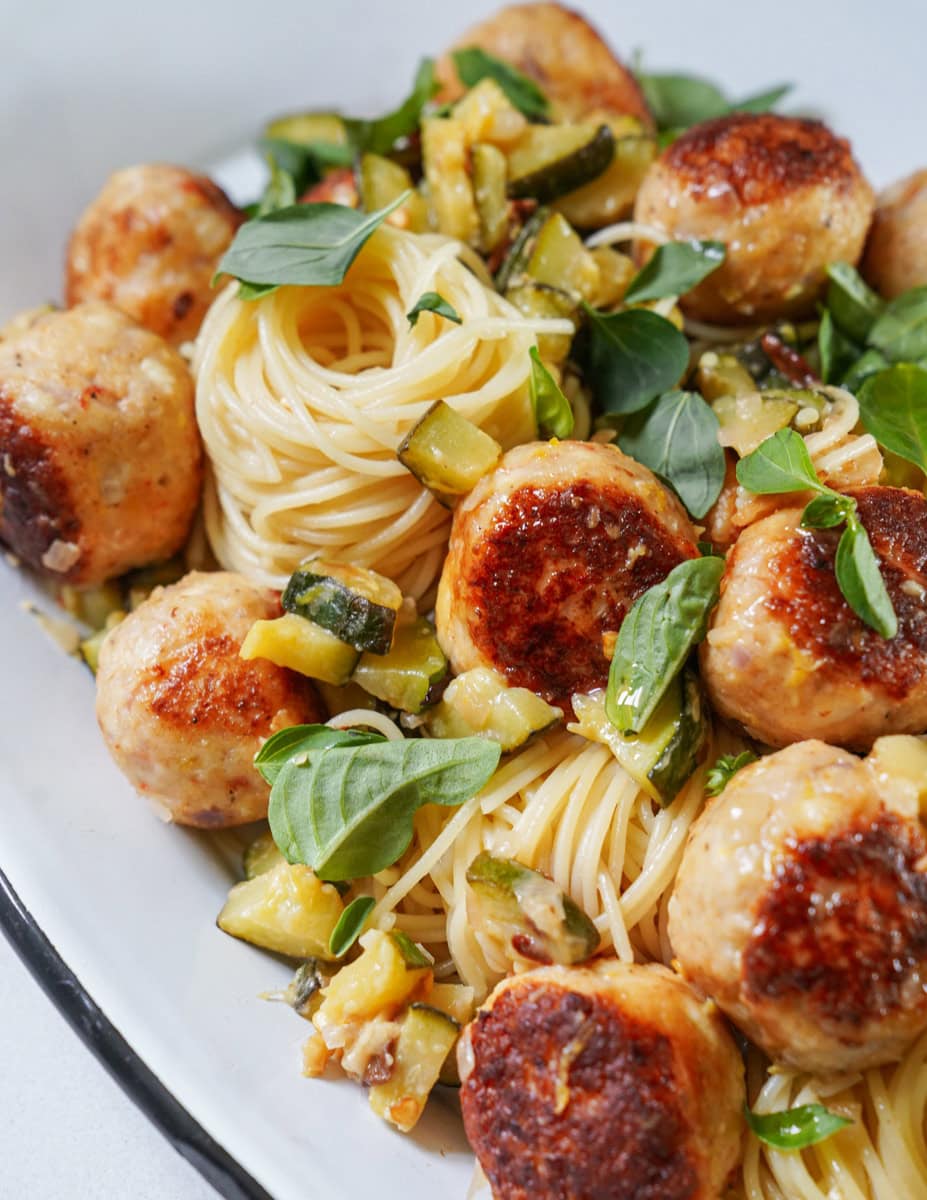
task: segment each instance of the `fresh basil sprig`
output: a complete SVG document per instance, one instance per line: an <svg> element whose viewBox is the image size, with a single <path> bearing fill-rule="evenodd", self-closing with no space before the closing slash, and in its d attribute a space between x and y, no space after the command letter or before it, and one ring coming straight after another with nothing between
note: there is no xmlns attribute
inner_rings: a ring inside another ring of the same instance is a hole
<svg viewBox="0 0 927 1200"><path fill-rule="evenodd" d="M826 306L838 328L852 341L861 344L865 343L873 326L885 307L885 303L865 282L855 267L845 262L836 262L827 266L828 284Z"/></svg>
<svg viewBox="0 0 927 1200"><path fill-rule="evenodd" d="M423 110L441 86L436 81L433 60L426 58L419 65L411 93L398 108L381 118L370 120L343 118L350 142L356 152L386 155L400 142L417 132Z"/></svg>
<svg viewBox="0 0 927 1200"><path fill-rule="evenodd" d="M452 56L459 78L466 88L471 88L485 78L494 79L512 104L527 118L534 121L546 119L549 114L549 101L537 84L510 64L490 54L478 46L470 46L453 52Z"/></svg>
<svg viewBox="0 0 927 1200"><path fill-rule="evenodd" d="M636 72L648 105L661 131L682 131L691 125L735 112L750 112L759 113L772 110L780 100L792 90L792 85L787 84L776 86L738 101L731 101L716 84L703 78L676 73L655 74Z"/></svg>
<svg viewBox="0 0 927 1200"><path fill-rule="evenodd" d="M856 615L884 638L893 638L897 632L897 618L867 533L859 519L855 500L820 483L803 438L796 431L786 428L777 431L750 454L739 461L736 470L738 482L749 491L759 494L784 494L809 490L817 494L804 510L801 523L805 528L832 528L845 522L835 558L835 576L841 592Z"/></svg>
<svg viewBox="0 0 927 1200"><path fill-rule="evenodd" d="M462 318L454 307L437 292L430 291L423 294L407 314L407 318L412 328L416 325L422 312L431 312L457 324L462 324Z"/></svg>
<svg viewBox="0 0 927 1200"><path fill-rule="evenodd" d="M640 733L693 648L704 637L710 612L717 600L725 560L715 557L703 557L685 561L673 569L663 581L648 589L632 606L622 623L615 643L606 693L606 713L613 724L625 735Z"/></svg>
<svg viewBox="0 0 927 1200"><path fill-rule="evenodd" d="M267 783L273 785L284 766L291 761L307 760L310 754L334 747L352 747L385 741L383 734L361 729L335 729L321 723L287 727L272 735L263 745L254 758L254 765Z"/></svg>
<svg viewBox="0 0 927 1200"><path fill-rule="evenodd" d="M693 518L702 518L716 501L723 485L725 473L725 454L719 442L719 421L712 409L698 393L675 390L666 393L651 407L628 418L618 443L626 453L652 470L673 488Z"/></svg>
<svg viewBox="0 0 927 1200"><path fill-rule="evenodd" d="M844 379L847 374L860 357L860 350L857 344L849 339L842 331L835 321L830 310L826 309L822 312L818 332L818 347L821 377L825 383L837 383Z"/></svg>
<svg viewBox="0 0 927 1200"><path fill-rule="evenodd" d="M891 362L909 362L927 359L927 286L920 286L912 289L887 302L881 314L873 324L868 335L868 345L878 350Z"/></svg>
<svg viewBox="0 0 927 1200"><path fill-rule="evenodd" d="M632 280L624 296L624 303L627 305L674 296L684 295L723 264L726 254L726 244L716 241L702 241L694 239L690 241L672 241L659 246L646 264Z"/></svg>
<svg viewBox="0 0 927 1200"><path fill-rule="evenodd" d="M869 377L860 388L858 395L861 418L865 427L884 448L927 471L927 370L914 364L895 365Z"/></svg>
<svg viewBox="0 0 927 1200"><path fill-rule="evenodd" d="M328 950L333 959L342 957L362 933L367 920L376 903L372 896L362 895L352 900L342 912L330 936Z"/></svg>
<svg viewBox="0 0 927 1200"><path fill-rule="evenodd" d="M848 1118L838 1114L818 1103L811 1103L788 1110L765 1114L756 1114L745 1105L744 1113L749 1128L763 1142L776 1148L786 1150L800 1150L822 1142L853 1122Z"/></svg>
<svg viewBox="0 0 927 1200"><path fill-rule="evenodd" d="M530 393L536 421L539 428L558 438L569 438L574 429L574 415L571 405L551 373L544 364L536 346L531 346L529 353L531 360L531 372L529 378Z"/></svg>
<svg viewBox="0 0 927 1200"><path fill-rule="evenodd" d="M707 772L705 787L706 793L711 796L718 796L723 791L734 775L744 767L757 760L757 755L748 749L736 755L723 755L718 758L712 768Z"/></svg>
<svg viewBox="0 0 927 1200"><path fill-rule="evenodd" d="M671 322L645 309L630 309L612 314L601 312L584 303L586 321L577 346L585 380L592 390L599 408L606 413L630 414L646 407L658 396L676 386L688 367L689 346L686 338Z"/></svg>

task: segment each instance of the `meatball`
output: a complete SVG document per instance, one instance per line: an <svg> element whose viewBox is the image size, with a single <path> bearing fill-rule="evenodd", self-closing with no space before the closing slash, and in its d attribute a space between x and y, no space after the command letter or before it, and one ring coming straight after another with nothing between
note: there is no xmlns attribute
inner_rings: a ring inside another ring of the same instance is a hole
<svg viewBox="0 0 927 1200"><path fill-rule="evenodd" d="M892 298L913 287L927 285L927 170L921 170L893 185L879 196L862 266L863 273L871 285L884 296Z"/></svg>
<svg viewBox="0 0 927 1200"><path fill-rule="evenodd" d="M692 127L667 148L650 169L636 198L635 219L660 228L672 239L715 239L727 244L727 256L723 265L683 298L682 307L692 317L728 324L763 321L783 316L811 313L826 284L826 266L837 259L857 263L873 211L873 193L853 158L849 144L817 121L771 115L733 114Z"/></svg>
<svg viewBox="0 0 927 1200"><path fill-rule="evenodd" d="M701 1000L685 982L661 965L641 966L603 959L590 968L544 967L501 982L463 1034L458 1050L465 1129L497 1200L558 1200L594 1196L605 1200L716 1200L739 1158L744 1098L744 1070L739 1054L714 1005Z"/></svg>
<svg viewBox="0 0 927 1200"><path fill-rule="evenodd" d="M75 585L93 585L135 567L173 555L185 542L200 496L202 451L194 413L194 387L187 365L174 348L109 304L93 301L66 312L50 312L31 320L0 342L0 537L27 565Z"/></svg>
<svg viewBox="0 0 927 1200"><path fill-rule="evenodd" d="M512 686L528 687L552 703L568 709L572 695L606 685L609 663L602 646L603 635L617 630L633 602L683 560L698 556L695 533L681 505L649 470L609 445L568 441L527 444L511 449L455 510L449 548L438 589L436 620L438 638L456 673L484 665L502 672Z"/></svg>
<svg viewBox="0 0 927 1200"><path fill-rule="evenodd" d="M881 733L919 733L927 728L927 502L921 494L901 489L875 486L849 490L858 502L858 514L881 561L882 575L898 618L898 634L889 641L865 624L853 612L840 592L833 569L839 532L801 529L801 509L782 509L743 531L728 557L719 602L701 650L702 673L714 708L762 742L776 747L815 736L852 749L866 750Z"/></svg>
<svg viewBox="0 0 927 1200"><path fill-rule="evenodd" d="M69 243L66 268L66 297L69 304L95 298L110 301L144 325L175 344L194 338L213 297L211 282L220 259L241 222L242 215L216 184L206 177L175 166L158 164L130 167L112 175L101 192L79 220Z"/></svg>
<svg viewBox="0 0 927 1200"><path fill-rule="evenodd" d="M117 765L140 794L147 795L177 823L208 828L233 826L266 817L270 789L253 766L253 757L268 736L282 728L324 719L318 697L309 681L264 659L245 661L238 656L241 644L254 621L281 615L277 593L256 587L235 573L193 573L170 587L159 588L106 637L101 649L97 679L97 716L105 742Z"/></svg>
<svg viewBox="0 0 927 1200"><path fill-rule="evenodd" d="M927 845L910 796L868 763L817 740L788 747L738 772L692 827L669 905L669 936L684 974L776 1061L809 1072L857 1070L897 1059L927 1023Z"/></svg>
<svg viewBox="0 0 927 1200"><path fill-rule="evenodd" d="M632 73L617 59L603 39L581 15L556 3L529 3L507 6L462 36L455 48L477 46L514 66L537 83L553 104L559 120L580 120L586 115L632 115L650 129L653 122L642 93ZM437 62L437 76L443 88L438 99L447 102L457 99L464 91L449 53Z"/></svg>

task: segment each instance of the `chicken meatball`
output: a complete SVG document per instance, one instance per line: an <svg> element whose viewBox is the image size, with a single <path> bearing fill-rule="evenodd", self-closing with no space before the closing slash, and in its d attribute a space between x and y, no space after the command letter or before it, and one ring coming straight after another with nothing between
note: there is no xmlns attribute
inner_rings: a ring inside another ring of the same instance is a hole
<svg viewBox="0 0 927 1200"><path fill-rule="evenodd" d="M195 419L193 382L184 359L162 339L105 302L91 302L65 312L48 312L27 322L0 343L0 537L27 565L74 585L90 585L175 553L185 542L200 495L202 451Z"/></svg>
<svg viewBox="0 0 927 1200"><path fill-rule="evenodd" d="M650 129L653 122L642 93L632 73L617 59L603 39L581 15L556 3L529 3L507 6L463 35L455 48L476 46L506 61L537 83L555 108L559 120L581 120L586 114L632 115ZM439 99L452 102L465 90L459 79L450 53L437 61L437 76L443 87Z"/></svg>
<svg viewBox="0 0 927 1200"><path fill-rule="evenodd" d="M927 502L921 494L901 489L873 486L848 491L857 500L858 514L881 561L882 575L898 619L898 635L887 640L860 620L842 596L833 570L839 531L813 531L800 528L802 509L782 509L743 531L728 557L719 602L701 650L702 675L715 709L760 741L778 747L813 736L853 749L866 750L881 734L923 732L927 727Z"/></svg>
<svg viewBox="0 0 927 1200"><path fill-rule="evenodd" d="M683 974L715 1001L733 1021L775 1061L809 1072L856 1070L895 1060L927 1025L927 846L911 797L868 762L815 740L790 746L739 771L692 827L670 903L668 932Z"/></svg>
<svg viewBox="0 0 927 1200"><path fill-rule="evenodd" d="M218 264L242 220L240 212L212 180L176 166L159 164L130 167L112 175L97 198L82 215L70 239L66 268L66 300L71 305L94 298L110 301L147 327L175 344L194 338L213 297L211 282Z"/></svg>
<svg viewBox="0 0 927 1200"><path fill-rule="evenodd" d="M879 196L862 266L863 273L871 285L884 296L892 298L913 287L927 285L927 170L921 170L893 185Z"/></svg>
<svg viewBox="0 0 927 1200"><path fill-rule="evenodd" d="M687 314L712 322L735 324L809 313L826 285L826 265L837 260L858 262L874 208L872 191L851 154L850 145L818 121L771 115L733 114L692 127L668 147L650 169L637 196L634 218L663 230L671 239L712 239L726 243L728 256L722 266L682 299Z"/></svg>
<svg viewBox="0 0 927 1200"><path fill-rule="evenodd" d="M159 588L106 637L101 648L97 678L97 718L110 754L135 788L180 824L210 828L233 826L266 817L270 789L253 766L253 757L266 739L281 728L323 720L320 701L309 681L264 659L245 661L238 656L241 644L254 621L280 616L279 596L233 573L192 573L170 587Z"/></svg>
<svg viewBox="0 0 927 1200"><path fill-rule="evenodd" d="M467 1135L498 1200L561 1200L566 1197L595 1197L606 1200L716 1200L739 1157L745 1095L743 1065L731 1037L713 1004L701 1000L685 982L661 965L638 966L603 959L590 968L544 967L501 982L463 1034L458 1050L462 1109Z"/></svg>
<svg viewBox="0 0 927 1200"><path fill-rule="evenodd" d="M551 703L569 710L571 695L606 685L609 663L602 646L603 634L617 630L633 602L683 560L699 556L694 531L679 501L645 468L611 445L567 441L527 444L511 449L455 510L449 548L438 589L436 620L438 638L456 673L488 666L504 674L511 685L529 688Z"/></svg>

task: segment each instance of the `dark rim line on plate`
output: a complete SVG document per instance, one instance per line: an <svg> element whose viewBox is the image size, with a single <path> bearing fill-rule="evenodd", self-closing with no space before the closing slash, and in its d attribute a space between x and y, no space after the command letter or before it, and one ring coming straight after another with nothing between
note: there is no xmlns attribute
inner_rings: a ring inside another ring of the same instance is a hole
<svg viewBox="0 0 927 1200"><path fill-rule="evenodd" d="M5 874L0 870L0 928L28 970L69 1025L130 1098L172 1145L226 1200L273 1200L269 1193L189 1114L132 1048L91 997L31 916Z"/></svg>

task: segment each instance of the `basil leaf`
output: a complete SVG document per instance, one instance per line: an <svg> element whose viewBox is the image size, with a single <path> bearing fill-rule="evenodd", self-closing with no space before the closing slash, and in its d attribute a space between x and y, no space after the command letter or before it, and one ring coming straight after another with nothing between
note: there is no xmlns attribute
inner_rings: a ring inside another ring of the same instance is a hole
<svg viewBox="0 0 927 1200"><path fill-rule="evenodd" d="M677 385L688 366L689 349L686 337L668 321L645 309L633 309L611 314L602 313L583 303L588 320L578 349L586 379L602 412L628 414L644 408L659 395Z"/></svg>
<svg viewBox="0 0 927 1200"><path fill-rule="evenodd" d="M728 110L728 101L718 86L706 79L680 74L638 74L638 79L648 105L660 129L683 128L720 116Z"/></svg>
<svg viewBox="0 0 927 1200"><path fill-rule="evenodd" d="M751 95L730 105L729 112L742 112L760 114L772 111L780 101L793 90L794 84L781 84Z"/></svg>
<svg viewBox="0 0 927 1200"><path fill-rule="evenodd" d="M859 347L843 333L836 324L830 311L826 309L822 313L818 333L818 346L822 379L827 383L838 383L860 358Z"/></svg>
<svg viewBox="0 0 927 1200"><path fill-rule="evenodd" d="M356 897L344 910L338 920L330 936L328 948L330 955L334 958L341 958L359 937L369 916L377 903L373 897L365 895Z"/></svg>
<svg viewBox="0 0 927 1200"><path fill-rule="evenodd" d="M685 561L675 567L663 581L648 590L634 603L620 627L611 664L606 695L606 714L622 734L637 734L644 727L670 684L682 667L691 649L705 636L708 616L717 600L720 580L725 564L721 558L703 557Z"/></svg>
<svg viewBox="0 0 927 1200"><path fill-rule="evenodd" d="M851 1120L830 1110L817 1102L788 1110L767 1114L753 1113L746 1105L744 1111L746 1120L752 1132L764 1143L784 1150L800 1150L825 1140L846 1126L852 1124Z"/></svg>
<svg viewBox="0 0 927 1200"><path fill-rule="evenodd" d="M358 746L385 740L382 734L356 729L342 730L319 724L289 726L272 735L259 750L254 759L254 765L269 784L273 784L286 763L335 746Z"/></svg>
<svg viewBox="0 0 927 1200"><path fill-rule="evenodd" d="M302 144L279 138L261 138L258 147L273 160L279 168L286 171L293 177L297 196L310 186L323 178L325 169L332 167L343 167L352 165L356 153L350 145L322 142Z"/></svg>
<svg viewBox="0 0 927 1200"><path fill-rule="evenodd" d="M406 315L412 328L416 325L421 312L431 312L457 324L462 324L462 319L454 307L438 293L431 291L423 294L412 308Z"/></svg>
<svg viewBox="0 0 927 1200"><path fill-rule="evenodd" d="M892 362L921 360L927 356L927 285L911 289L887 303L881 316L876 320L869 333L869 344L880 351Z"/></svg>
<svg viewBox="0 0 927 1200"><path fill-rule="evenodd" d="M801 520L801 525L806 528L832 528L845 522L855 510L855 501L851 498L835 493L825 493L815 497L805 508Z"/></svg>
<svg viewBox="0 0 927 1200"><path fill-rule="evenodd" d="M356 746L336 746L311 756L303 765L290 760L276 777L271 796L271 830L279 848L289 860L306 863L324 880L337 881L371 875L391 865L404 853L412 839L414 813L427 802L454 807L473 797L492 776L501 754L499 745L479 737L452 739L403 739Z"/></svg>
<svg viewBox="0 0 927 1200"><path fill-rule="evenodd" d="M552 437L567 438L572 434L574 426L574 416L572 407L553 376L541 360L537 346L531 346L529 353L531 360L531 373L529 379L530 393L536 421L539 428L547 430Z"/></svg>
<svg viewBox="0 0 927 1200"><path fill-rule="evenodd" d="M691 515L697 518L704 516L720 494L725 474L725 455L719 441L719 424L717 416L701 396L693 392L675 390L666 393L650 408L629 418L618 441L623 451L655 472L674 489Z"/></svg>
<svg viewBox="0 0 927 1200"><path fill-rule="evenodd" d="M537 84L508 63L488 53L479 47L473 46L454 51L452 57L460 80L467 88L471 88L485 78L494 79L511 103L529 120L545 119L549 114L549 101Z"/></svg>
<svg viewBox="0 0 927 1200"><path fill-rule="evenodd" d="M896 615L879 568L879 563L866 531L854 513L847 518L847 526L838 543L835 564L836 579L843 595L857 616L887 640L896 636L898 627Z"/></svg>
<svg viewBox="0 0 927 1200"><path fill-rule="evenodd" d="M927 370L912 364L898 364L867 379L858 394L861 419L865 427L883 447L927 471Z"/></svg>
<svg viewBox="0 0 927 1200"><path fill-rule="evenodd" d="M368 215L341 205L327 203L294 205L251 220L242 225L219 264L216 275L227 274L251 285L278 286L283 285L332 286L342 282L348 269L367 240L388 215L403 203L408 195L407 191L382 209Z"/></svg>
<svg viewBox="0 0 927 1200"><path fill-rule="evenodd" d="M726 246L722 242L693 240L689 241L675 241L659 246L648 262L634 278L623 297L626 305L673 296L684 295L725 262Z"/></svg>
<svg viewBox="0 0 927 1200"><path fill-rule="evenodd" d="M830 492L819 481L804 440L795 430L785 428L779 430L764 441L751 453L737 462L736 476L739 483L749 491L758 494L780 494L811 489L820 492Z"/></svg>
<svg viewBox="0 0 927 1200"><path fill-rule="evenodd" d="M841 382L844 387L856 396L866 380L884 370L891 365L882 353L878 350L870 349L865 352L846 372Z"/></svg>
<svg viewBox="0 0 927 1200"><path fill-rule="evenodd" d="M366 152L387 156L397 143L417 132L423 109L440 88L435 76L433 60L426 58L420 63L411 93L396 110L378 119L366 120L343 118L352 145L358 153Z"/></svg>
<svg viewBox="0 0 927 1200"><path fill-rule="evenodd" d="M287 170L278 165L273 156L268 155L268 163L270 170L270 178L252 216L263 216L271 212L294 205L297 200L297 192L296 183L292 174Z"/></svg>
<svg viewBox="0 0 927 1200"><path fill-rule="evenodd" d="M827 270L829 281L826 305L839 329L848 337L858 343L865 343L873 326L885 307L884 301L868 286L854 267L844 261L828 265Z"/></svg>
<svg viewBox="0 0 927 1200"><path fill-rule="evenodd" d="M415 969L432 966L432 961L423 952L419 945L415 942L404 932L400 930L393 930L390 935L402 956L407 968Z"/></svg>
<svg viewBox="0 0 927 1200"><path fill-rule="evenodd" d="M705 791L709 796L717 796L722 792L736 773L744 767L757 760L757 755L748 749L737 755L723 755L718 758L713 767L709 769L706 776Z"/></svg>

